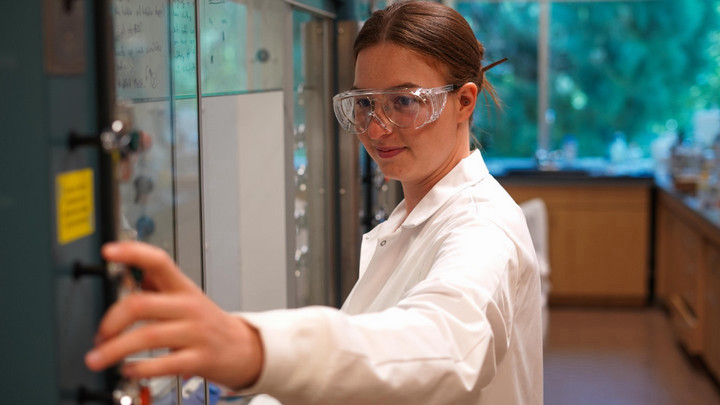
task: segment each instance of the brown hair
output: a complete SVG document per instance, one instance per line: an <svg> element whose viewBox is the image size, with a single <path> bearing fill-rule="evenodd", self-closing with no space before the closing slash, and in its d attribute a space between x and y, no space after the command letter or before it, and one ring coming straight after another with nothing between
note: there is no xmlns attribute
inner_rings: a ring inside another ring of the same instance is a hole
<svg viewBox="0 0 720 405"><path fill-rule="evenodd" d="M416 1L407 1L394 4L383 10L375 11L362 27L355 41L353 50L356 59L361 50L383 42L389 42L413 51L426 58L444 72L448 84L463 85L469 82L476 83L479 92L484 90L497 106L498 102L493 86L485 80L485 71L494 64L483 69L484 47L476 38L467 21L456 11L449 7L434 2Z"/></svg>

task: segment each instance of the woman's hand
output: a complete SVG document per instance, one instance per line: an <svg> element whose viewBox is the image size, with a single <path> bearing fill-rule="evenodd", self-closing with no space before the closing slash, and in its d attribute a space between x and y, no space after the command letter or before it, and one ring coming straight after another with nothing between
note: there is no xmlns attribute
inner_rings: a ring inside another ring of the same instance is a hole
<svg viewBox="0 0 720 405"><path fill-rule="evenodd" d="M106 243L101 252L107 261L123 263L143 270L143 287L148 290L131 295L117 302L109 309L101 322L96 340L96 348L85 356L86 365L93 370L102 370L122 360L127 356L150 349L169 348L170 352L166 355L125 364L121 371L128 378L145 378L164 375L198 375L231 388L237 389L251 385L259 376L263 361L262 345L258 331L241 319L225 312L210 300L193 282L180 271L170 257L161 249L139 242ZM147 321L137 327L124 331L138 321Z"/></svg>

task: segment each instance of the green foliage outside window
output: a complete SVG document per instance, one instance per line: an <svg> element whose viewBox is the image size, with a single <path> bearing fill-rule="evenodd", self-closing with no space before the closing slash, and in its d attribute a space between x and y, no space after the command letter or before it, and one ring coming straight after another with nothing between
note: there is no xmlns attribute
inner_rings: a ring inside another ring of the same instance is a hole
<svg viewBox="0 0 720 405"><path fill-rule="evenodd" d="M550 2L549 25L548 107L550 148L559 149L563 140L570 135L577 139L579 156L607 156L609 143L621 132L628 142L637 144L647 156L652 141L667 129L667 123L672 122L691 133L693 114L698 111L717 107L720 101L720 2L713 0L657 0L653 1ZM467 19L486 48L489 62L507 56L510 61L490 71L488 77L495 86L504 103L503 111L480 111L475 119L475 136L480 135L487 155L501 157L531 157L537 148L538 128L538 41L540 6L537 2L495 2L465 1L456 3L456 7Z"/></svg>
<svg viewBox="0 0 720 405"><path fill-rule="evenodd" d="M536 119L538 90L537 85L537 46L539 5L533 2L521 3L500 3L458 2L455 7L468 21L485 49L486 65L507 56L508 61L488 71L486 78L495 88L501 100L502 107L499 112L489 100L486 108L477 108L473 123L473 133L480 141L485 152L492 155L513 156L532 156L536 148L538 132Z"/></svg>

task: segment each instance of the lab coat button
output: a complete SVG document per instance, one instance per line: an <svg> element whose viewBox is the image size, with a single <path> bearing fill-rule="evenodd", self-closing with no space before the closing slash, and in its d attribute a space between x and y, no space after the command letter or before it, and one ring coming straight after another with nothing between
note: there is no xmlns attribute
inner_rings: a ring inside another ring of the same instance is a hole
<svg viewBox="0 0 720 405"><path fill-rule="evenodd" d="M385 246L387 242L388 241L385 240L381 241L380 246Z"/></svg>

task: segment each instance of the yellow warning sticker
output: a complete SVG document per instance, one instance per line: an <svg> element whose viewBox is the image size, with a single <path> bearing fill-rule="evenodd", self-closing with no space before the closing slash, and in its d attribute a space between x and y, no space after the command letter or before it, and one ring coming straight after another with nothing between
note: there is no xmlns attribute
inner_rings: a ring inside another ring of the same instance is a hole
<svg viewBox="0 0 720 405"><path fill-rule="evenodd" d="M89 235L93 233L95 228L94 196L93 187L93 170L88 168L70 172L62 173L56 176L57 225L58 239L58 244L66 244Z"/></svg>

